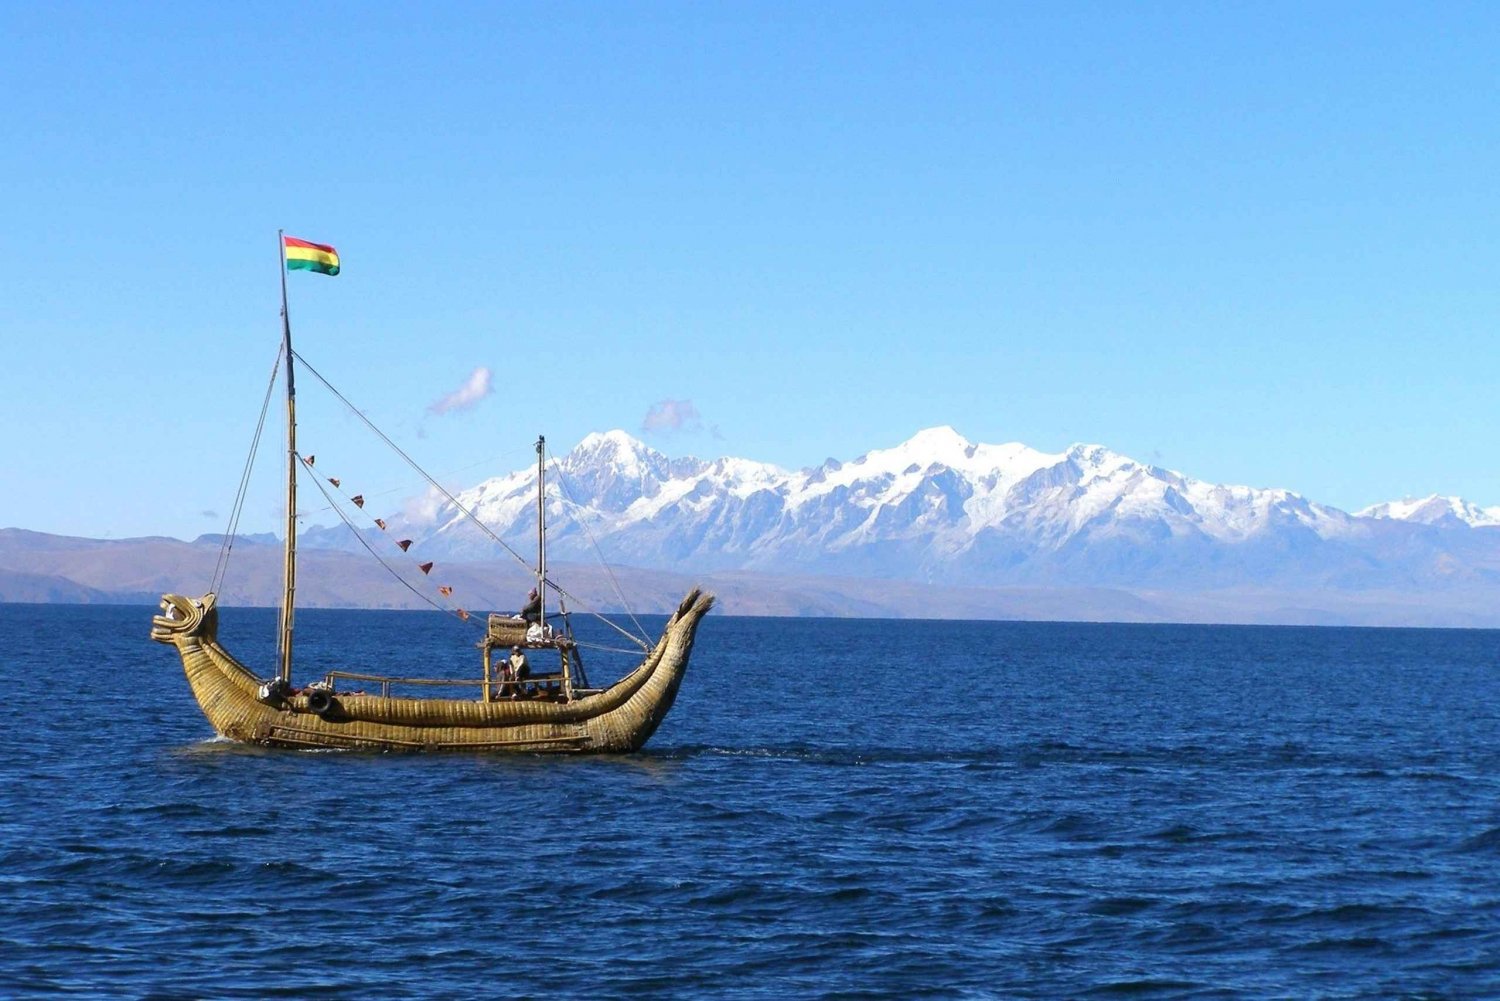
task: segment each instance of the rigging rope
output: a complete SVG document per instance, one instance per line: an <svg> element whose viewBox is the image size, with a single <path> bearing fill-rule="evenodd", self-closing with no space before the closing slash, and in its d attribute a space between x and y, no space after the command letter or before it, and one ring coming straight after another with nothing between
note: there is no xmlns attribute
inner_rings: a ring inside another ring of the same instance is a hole
<svg viewBox="0 0 1500 1001"><path fill-rule="evenodd" d="M518 455L535 451L531 445L524 448L512 450L438 475L447 479L474 468L482 466L492 466L499 462L509 462ZM402 485L380 490L363 490L363 496L368 500L398 494L410 494L411 484L407 483ZM310 508L299 512L298 518L310 517L332 509L326 506L322 508Z"/></svg>
<svg viewBox="0 0 1500 1001"><path fill-rule="evenodd" d="M636 654L638 650L632 649L613 647L587 642L575 640L575 645L579 647L598 651L623 654Z"/></svg>
<svg viewBox="0 0 1500 1001"><path fill-rule="evenodd" d="M451 502L457 510L483 531L490 539L498 544L514 557L530 573L536 572L529 562L492 531L465 507L445 488L432 477L334 387L294 349L293 356L308 369L314 377L348 409L429 484Z"/></svg>
<svg viewBox="0 0 1500 1001"><path fill-rule="evenodd" d="M313 481L333 509L366 550L401 584L422 600L438 611L462 621L468 621L476 627L480 626L475 615L471 614L465 617L450 609L444 608L409 582L378 553L374 549L335 502L322 483L320 477L312 476ZM305 463L305 459L299 453L297 457Z"/></svg>
<svg viewBox="0 0 1500 1001"><path fill-rule="evenodd" d="M430 475L319 373L301 354L293 349L292 356L361 422L390 448L431 486L450 502L458 512L471 522L485 535L511 555L530 573L538 572L530 563L479 519L449 491ZM650 650L650 645L597 612L549 578L544 578L542 583L581 607L646 651Z"/></svg>
<svg viewBox="0 0 1500 1001"><path fill-rule="evenodd" d="M210 593L218 593L228 568L228 563L247 493L254 462L256 458L277 376L282 359L282 346L279 346L258 420L224 537L221 541L220 551L209 589Z"/></svg>
<svg viewBox="0 0 1500 1001"><path fill-rule="evenodd" d="M644 637L646 632L633 611L609 563L605 558L586 520L582 517L575 517L575 522L583 528L600 563L605 569L617 596L620 600L621 604L639 632ZM570 492L567 488L565 478L559 462L553 460L557 470L556 481L564 496L565 501L577 511L587 511L573 499Z"/></svg>
<svg viewBox="0 0 1500 1001"><path fill-rule="evenodd" d="M634 643L642 652L651 650L650 643L635 636L564 588L549 578L544 582L561 596L574 602L585 612L591 615Z"/></svg>
<svg viewBox="0 0 1500 1001"><path fill-rule="evenodd" d="M355 497L351 497L349 493L342 485L342 481L336 478L322 477L341 496L350 503L363 510L370 497L380 495L361 492ZM391 538L394 545L401 547L403 554L409 554L408 550L388 534L390 530L384 520L370 515L373 520L375 526L385 533L387 538ZM488 594L475 589L470 592L479 603L490 608L498 607ZM308 469L310 474L321 477L321 475L315 471L310 463L304 462ZM333 504L317 510L319 511L336 510ZM409 547L411 540L404 540Z"/></svg>

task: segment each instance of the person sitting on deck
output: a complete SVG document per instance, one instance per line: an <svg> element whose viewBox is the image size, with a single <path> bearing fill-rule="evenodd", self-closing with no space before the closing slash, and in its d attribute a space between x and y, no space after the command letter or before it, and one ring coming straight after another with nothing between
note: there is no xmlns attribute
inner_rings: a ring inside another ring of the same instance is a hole
<svg viewBox="0 0 1500 1001"><path fill-rule="evenodd" d="M529 623L539 623L541 619L541 600L536 588L532 588L529 592L527 602L521 611L520 616L523 620Z"/></svg>
<svg viewBox="0 0 1500 1001"><path fill-rule="evenodd" d="M512 698L520 696L523 692L523 682L530 677L530 667L528 659L520 646L513 646L509 657L502 667L502 676L505 683L501 685L501 693Z"/></svg>

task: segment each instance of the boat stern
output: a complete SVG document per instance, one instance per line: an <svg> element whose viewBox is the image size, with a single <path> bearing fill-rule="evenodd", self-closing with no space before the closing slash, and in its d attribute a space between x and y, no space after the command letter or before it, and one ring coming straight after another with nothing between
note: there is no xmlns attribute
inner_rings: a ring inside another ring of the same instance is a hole
<svg viewBox="0 0 1500 1001"><path fill-rule="evenodd" d="M715 603L714 597L695 587L683 600L668 622L656 648L641 668L617 684L637 686L628 699L615 710L589 721L592 750L607 752L630 752L638 750L650 739L674 703L689 662L699 624Z"/></svg>

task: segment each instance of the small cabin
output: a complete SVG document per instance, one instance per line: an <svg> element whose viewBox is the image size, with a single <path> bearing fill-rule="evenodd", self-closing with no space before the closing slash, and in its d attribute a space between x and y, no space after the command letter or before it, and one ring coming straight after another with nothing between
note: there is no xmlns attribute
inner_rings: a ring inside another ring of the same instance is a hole
<svg viewBox="0 0 1500 1001"><path fill-rule="evenodd" d="M486 636L480 645L483 652L484 699L544 697L566 701L594 691L588 685L577 646L566 623L561 631L543 623L528 622L516 616L493 612L488 616ZM533 663L530 676L523 682L507 682L503 675L507 651L515 647L525 650L557 650L559 667L554 673ZM497 650L502 652L498 658L494 657Z"/></svg>

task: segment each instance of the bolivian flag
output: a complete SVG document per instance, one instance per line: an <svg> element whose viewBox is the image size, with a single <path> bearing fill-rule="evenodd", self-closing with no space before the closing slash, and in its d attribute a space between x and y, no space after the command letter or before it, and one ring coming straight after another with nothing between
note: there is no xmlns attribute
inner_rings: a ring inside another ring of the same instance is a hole
<svg viewBox="0 0 1500 1001"><path fill-rule="evenodd" d="M332 246L318 244L287 236L283 237L286 266L288 270L308 270L332 276L338 274L340 269L338 253Z"/></svg>

